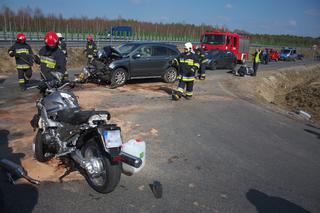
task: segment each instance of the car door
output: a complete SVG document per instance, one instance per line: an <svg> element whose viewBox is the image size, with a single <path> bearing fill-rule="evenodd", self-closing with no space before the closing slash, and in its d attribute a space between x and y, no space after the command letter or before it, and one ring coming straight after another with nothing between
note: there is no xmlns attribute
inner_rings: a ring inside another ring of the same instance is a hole
<svg viewBox="0 0 320 213"><path fill-rule="evenodd" d="M152 57L152 46L150 45L144 45L140 47L135 51L134 51L130 57L130 69L131 77L141 77L150 76L150 73L154 73L155 67Z"/></svg>
<svg viewBox="0 0 320 213"><path fill-rule="evenodd" d="M228 51L227 51L224 53L225 57L225 66L223 67L227 68L231 67L232 62L233 64L233 60L234 54L232 52Z"/></svg>
<svg viewBox="0 0 320 213"><path fill-rule="evenodd" d="M153 76L161 76L166 70L168 68L169 60L173 58L174 57L169 54L171 53L170 51L167 47L158 45L154 45L153 48L153 56L152 58L154 66L154 71L153 73L149 73Z"/></svg>
<svg viewBox="0 0 320 213"><path fill-rule="evenodd" d="M218 56L217 54L216 68L223 68L225 65L225 56L224 51L219 51Z"/></svg>

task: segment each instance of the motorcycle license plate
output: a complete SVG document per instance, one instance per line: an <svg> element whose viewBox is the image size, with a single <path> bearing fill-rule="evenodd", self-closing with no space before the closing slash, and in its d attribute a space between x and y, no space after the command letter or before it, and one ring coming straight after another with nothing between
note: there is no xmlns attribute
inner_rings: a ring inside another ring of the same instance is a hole
<svg viewBox="0 0 320 213"><path fill-rule="evenodd" d="M120 130L111 130L113 131L109 130L105 130L104 133L104 138L107 148L121 147L120 146L122 145L121 132Z"/></svg>

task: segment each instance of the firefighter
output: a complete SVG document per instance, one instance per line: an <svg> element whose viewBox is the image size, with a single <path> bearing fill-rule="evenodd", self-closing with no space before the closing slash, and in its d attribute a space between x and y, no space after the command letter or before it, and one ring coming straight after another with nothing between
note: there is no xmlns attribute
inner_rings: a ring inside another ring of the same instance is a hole
<svg viewBox="0 0 320 213"><path fill-rule="evenodd" d="M186 42L184 46L184 52L176 59L174 59L174 63L178 65L180 71L181 77L179 81L178 88L174 92L172 96L173 100L179 100L184 94L187 100L191 99L193 94L193 86L196 72L199 68L200 67L198 57L193 53L192 52L192 45L190 42ZM186 86L186 90L185 92L185 88Z"/></svg>
<svg viewBox="0 0 320 213"><path fill-rule="evenodd" d="M261 58L262 54L261 55L261 50L257 48L255 53L253 55L253 68L254 72L253 72L252 76L256 76L257 71L260 63L261 62Z"/></svg>
<svg viewBox="0 0 320 213"><path fill-rule="evenodd" d="M66 70L66 59L65 55L62 51L58 46L58 37L56 33L54 32L47 32L45 36L44 43L45 41L45 46L40 49L39 54L39 60L35 61L40 65L41 75L43 79L50 81L55 79L53 75L51 75L51 72L56 72L61 73L60 75L60 79L57 80L62 80Z"/></svg>
<svg viewBox="0 0 320 213"><path fill-rule="evenodd" d="M86 50L85 48L84 52L86 52L87 60L88 58L87 64L89 65L91 62L92 58L96 55L97 51L97 47L95 42L93 41L93 37L92 35L88 35L87 38Z"/></svg>
<svg viewBox="0 0 320 213"><path fill-rule="evenodd" d="M8 53L11 57L15 57L16 62L16 66L18 73L18 80L21 90L25 90L27 84L32 75L33 57L33 53L31 48L26 42L26 37L23 33L19 33L16 38L16 42L14 45L9 48Z"/></svg>
<svg viewBox="0 0 320 213"><path fill-rule="evenodd" d="M205 73L206 69L206 65L208 62L208 60L205 55L204 50L200 47L198 47L195 52L198 56L200 64L200 68L198 74L199 81L200 80L205 80L206 75Z"/></svg>
<svg viewBox="0 0 320 213"><path fill-rule="evenodd" d="M66 63L68 58L67 49L67 45L62 34L61 33L57 33L58 39L59 40L58 43L58 47L61 49L64 54L66 58ZM64 80L67 80L69 76L68 73L68 72L66 69L64 76Z"/></svg>

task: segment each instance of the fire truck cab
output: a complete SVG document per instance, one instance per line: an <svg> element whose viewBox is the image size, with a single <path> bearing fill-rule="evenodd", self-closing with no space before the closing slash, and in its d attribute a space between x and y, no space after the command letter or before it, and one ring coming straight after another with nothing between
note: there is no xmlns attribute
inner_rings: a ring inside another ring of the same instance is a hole
<svg viewBox="0 0 320 213"><path fill-rule="evenodd" d="M217 30L213 30L215 31L206 32L201 35L201 47L206 51L213 49L217 49L228 50L234 53L234 54L237 58L238 62L245 63L246 59L247 61L249 57L249 37L247 36L241 36L237 33L223 32Z"/></svg>

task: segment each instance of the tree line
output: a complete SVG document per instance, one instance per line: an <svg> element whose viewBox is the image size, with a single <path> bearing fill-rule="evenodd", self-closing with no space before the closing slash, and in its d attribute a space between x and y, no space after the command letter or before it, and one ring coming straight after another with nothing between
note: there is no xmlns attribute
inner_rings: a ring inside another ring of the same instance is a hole
<svg viewBox="0 0 320 213"><path fill-rule="evenodd" d="M41 9L37 8L33 9L29 7L18 9L16 13L8 7L3 6L0 11L0 31L11 32L42 32L53 31L65 33L80 33L85 34L90 33L100 35L106 34L111 27L117 25L127 25L133 28L134 33L151 33L164 36L177 36L200 37L203 32L217 29L223 31L228 31L228 28L219 26L215 26L207 24L202 24L198 25L185 23L154 23L142 21L138 21L133 19L124 19L120 17L114 20L106 18L102 18L98 17L94 18L89 18L85 16L69 18L65 18L61 15L48 14L44 14ZM319 44L320 38L305 37L288 35L249 34L251 33L237 29L233 32L249 35L254 43L270 45L289 45L310 46L314 44Z"/></svg>

